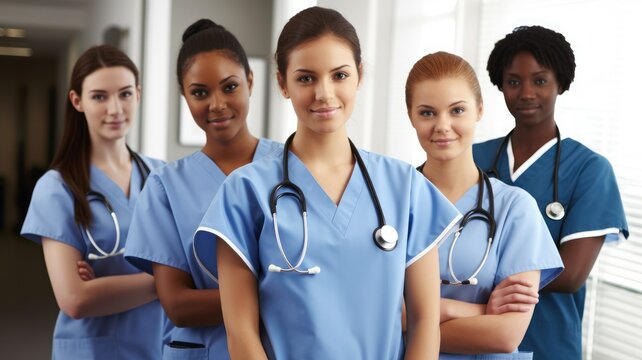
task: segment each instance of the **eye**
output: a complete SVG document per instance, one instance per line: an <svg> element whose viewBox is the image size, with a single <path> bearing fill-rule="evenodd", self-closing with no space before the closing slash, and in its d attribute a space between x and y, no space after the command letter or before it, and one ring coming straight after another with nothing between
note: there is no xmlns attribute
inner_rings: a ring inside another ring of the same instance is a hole
<svg viewBox="0 0 642 360"><path fill-rule="evenodd" d="M121 98L128 98L132 96L133 96L133 92L129 90L127 90L120 93L120 95Z"/></svg>
<svg viewBox="0 0 642 360"><path fill-rule="evenodd" d="M237 89L239 86L239 84L235 83L229 83L224 86L223 91L225 93L230 93Z"/></svg>
<svg viewBox="0 0 642 360"><path fill-rule="evenodd" d="M297 78L298 83L299 82L304 83L311 83L313 81L313 77L310 75L303 75Z"/></svg>
<svg viewBox="0 0 642 360"><path fill-rule="evenodd" d="M419 112L419 116L424 117L431 117L435 116L435 112L431 110L420 110Z"/></svg>
<svg viewBox="0 0 642 360"><path fill-rule="evenodd" d="M535 84L539 86L545 85L547 82L548 81L544 78L539 78L535 80Z"/></svg>
<svg viewBox="0 0 642 360"><path fill-rule="evenodd" d="M334 74L334 78L337 80L343 80L348 78L349 76L349 74L345 72L336 72L338 73Z"/></svg>
<svg viewBox="0 0 642 360"><path fill-rule="evenodd" d="M465 112L465 108L463 107L456 107L452 109L452 113L456 115L460 115L464 113Z"/></svg>
<svg viewBox="0 0 642 360"><path fill-rule="evenodd" d="M206 90L202 88L194 88L196 89L192 89L190 93L193 97L198 98L202 98L206 97L208 93L207 90Z"/></svg>
<svg viewBox="0 0 642 360"><path fill-rule="evenodd" d="M103 94L93 94L91 97L92 100L101 101L107 100L106 99L107 97Z"/></svg>
<svg viewBox="0 0 642 360"><path fill-rule="evenodd" d="M506 84L509 86L514 87L519 85L519 81L515 79L507 79Z"/></svg>

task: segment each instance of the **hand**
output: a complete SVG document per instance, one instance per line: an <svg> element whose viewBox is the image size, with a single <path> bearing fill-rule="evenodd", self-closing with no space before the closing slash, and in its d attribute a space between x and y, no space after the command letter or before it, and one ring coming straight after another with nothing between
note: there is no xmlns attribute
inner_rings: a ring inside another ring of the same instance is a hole
<svg viewBox="0 0 642 360"><path fill-rule="evenodd" d="M509 312L526 312L532 309L538 302L539 295L538 290L530 281L516 276L509 276L497 285L493 290L486 306L486 314L491 315L497 315Z"/></svg>
<svg viewBox="0 0 642 360"><path fill-rule="evenodd" d="M77 262L77 266L78 274L83 281L89 281L95 279L96 277L93 268L86 262L81 260Z"/></svg>

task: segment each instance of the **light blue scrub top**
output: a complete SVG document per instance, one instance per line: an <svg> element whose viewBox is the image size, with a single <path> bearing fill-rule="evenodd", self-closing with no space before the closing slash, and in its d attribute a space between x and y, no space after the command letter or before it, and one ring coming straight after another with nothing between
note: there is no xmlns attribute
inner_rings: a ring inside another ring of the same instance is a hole
<svg viewBox="0 0 642 360"><path fill-rule="evenodd" d="M494 196L494 208L496 223L496 233L486 262L477 276L478 284L461 286L453 285L441 285L441 297L478 304L486 304L494 287L507 277L517 273L540 270L539 290L560 274L563 268L562 260L543 219L539 214L536 202L527 192L517 187L509 186L496 179L490 178ZM471 220L466 224L454 248L452 258L452 269L459 280L469 279L481 262L486 249L488 229L487 223L482 220ZM478 185L474 184L455 204L461 213L465 213L477 206ZM450 235L439 248L441 279L453 280L448 269L448 255L454 236ZM520 353L516 351L511 354L483 354L483 359L532 359L532 353ZM439 359L477 359L479 355L460 355L441 353ZM483 208L489 210L488 191L484 184L484 195Z"/></svg>
<svg viewBox="0 0 642 360"><path fill-rule="evenodd" d="M382 251L373 242L373 231L379 226L376 211L359 166L355 165L338 207L326 194L306 167L293 153L289 154L289 179L301 188L306 197L309 234L307 254L300 269L320 266L320 273L313 275L268 272L269 264L287 268L278 249L268 199L273 187L282 180L282 152L238 170L225 181L205 215L194 238L200 257L215 257L212 247L218 235L231 246L257 278L265 349L271 359L401 359L404 353L401 329L401 306L406 269L446 237L461 216L454 206L431 184L409 164L364 151L360 151L379 198L387 222L399 232L398 246L391 252ZM301 211L295 198L287 196L280 198L277 206L279 231L285 252L291 261L297 262L303 242L303 227ZM211 247L207 252L200 252L201 243Z"/></svg>
<svg viewBox="0 0 642 360"><path fill-rule="evenodd" d="M199 151L152 172L137 204L128 236L128 244L125 255L126 259L141 270L152 274L152 264L157 263L172 267L190 274L197 289L218 289L218 284L201 270L194 256L192 244L193 235L210 203L226 176L208 156ZM176 327L170 322L165 331L165 344L163 348L163 359L229 359L224 326L200 327ZM254 161L283 148L282 144L265 139L260 139L253 157ZM202 345L202 348L179 348L166 345L170 341L180 341ZM205 258L208 271L213 272L216 267L215 259Z"/></svg>
<svg viewBox="0 0 642 360"><path fill-rule="evenodd" d="M558 246L563 242L587 237L604 236L606 243L627 238L629 233L621 198L613 170L607 159L574 140L566 137L561 143L561 156L558 176L559 200L565 207L565 217L558 221L549 219L545 212L545 208L553 199L553 172L556 152L555 139L544 145L511 176L511 170L514 158L510 141L507 148L502 150L497 166L501 180L510 185L517 186L526 190L536 199L540 212L555 242ZM519 348L524 351L533 351L535 360L559 359L582 360L582 319L585 297L585 286L575 293L559 293L545 292L541 293L525 338ZM502 143L503 137L474 145L473 149L475 161L484 171L492 167L496 152Z"/></svg>
<svg viewBox="0 0 642 360"><path fill-rule="evenodd" d="M162 309L158 301L153 301L134 309L113 315L72 319L60 310L56 323L53 338L52 359L73 359L160 359L162 343L161 339L163 318ZM98 253L89 240L84 230L74 221L74 207L72 194L57 170L49 170L38 181L34 190L28 212L21 231L21 235L39 244L44 236L74 247L93 268L97 277L141 273L138 269L131 265L121 255L98 260L88 260L88 253ZM119 186L95 166L90 165L90 188L104 195L113 207L119 223L121 236L121 246L127 246L126 238L135 204L139 196L142 178L133 161L130 185L130 195L128 199ZM109 252L113 249L116 236L116 230L111 216L102 202L93 200L89 202L93 220L89 229L95 241L104 251ZM141 156L150 169L162 165L162 161L152 159Z"/></svg>

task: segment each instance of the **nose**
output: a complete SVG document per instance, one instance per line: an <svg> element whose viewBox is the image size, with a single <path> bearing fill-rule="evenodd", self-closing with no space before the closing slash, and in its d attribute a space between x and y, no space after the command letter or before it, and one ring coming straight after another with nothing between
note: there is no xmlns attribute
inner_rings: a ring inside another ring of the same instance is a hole
<svg viewBox="0 0 642 360"><path fill-rule="evenodd" d="M435 132L441 133L445 133L449 132L451 128L451 124L450 117L443 114L439 114L435 119Z"/></svg>
<svg viewBox="0 0 642 360"><path fill-rule="evenodd" d="M123 107L118 97L111 97L111 98L108 102L108 109L107 107L108 114L113 115L122 113L123 109Z"/></svg>
<svg viewBox="0 0 642 360"><path fill-rule="evenodd" d="M531 99L535 97L535 86L529 82L524 82L521 87L520 92L520 98L525 99Z"/></svg>
<svg viewBox="0 0 642 360"><path fill-rule="evenodd" d="M326 102L334 97L334 86L331 80L327 79L323 79L325 80L320 80L315 88L315 99L322 102Z"/></svg>
<svg viewBox="0 0 642 360"><path fill-rule="evenodd" d="M226 108L226 104L223 96L215 95L217 94L212 94L210 103L209 104L209 111L212 112L219 112L225 109Z"/></svg>

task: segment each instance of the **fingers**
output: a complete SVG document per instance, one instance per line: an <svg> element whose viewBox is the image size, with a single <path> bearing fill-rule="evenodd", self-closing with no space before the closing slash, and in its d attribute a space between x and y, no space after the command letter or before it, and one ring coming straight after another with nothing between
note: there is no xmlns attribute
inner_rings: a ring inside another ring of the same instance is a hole
<svg viewBox="0 0 642 360"><path fill-rule="evenodd" d="M95 279L95 274L92 267L86 262L84 261L78 261L77 264L77 268L79 276L83 281L87 281Z"/></svg>

